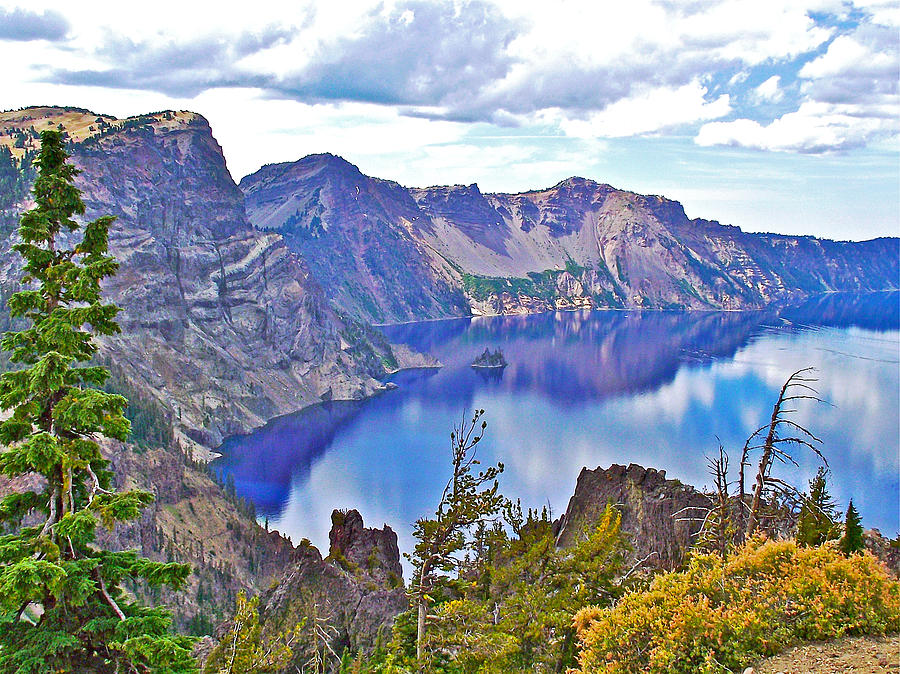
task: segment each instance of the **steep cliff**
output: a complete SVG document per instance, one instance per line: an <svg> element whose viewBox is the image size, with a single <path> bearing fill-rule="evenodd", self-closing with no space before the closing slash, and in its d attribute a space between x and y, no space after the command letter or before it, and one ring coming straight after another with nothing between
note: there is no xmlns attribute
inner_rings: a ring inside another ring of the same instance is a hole
<svg viewBox="0 0 900 674"><path fill-rule="evenodd" d="M335 313L300 258L291 252L278 234L257 231L246 219L242 195L228 173L223 155L205 119L191 112L165 112L123 120L99 117L87 112L44 108L0 114L0 140L5 128L70 128L72 160L82 171L76 183L83 192L88 218L110 213L118 217L111 231L111 248L122 267L105 289L108 297L122 308L118 318L123 334L104 341L102 353L136 389L151 394L168 409L182 441L214 448L224 436L261 425L267 420L325 398L350 399L365 397L382 388L375 378L396 364L389 347L377 334ZM14 285L18 263L5 240L0 279L6 288Z"/></svg>
<svg viewBox="0 0 900 674"><path fill-rule="evenodd" d="M281 232L290 248L301 254L334 303L356 316L375 322L399 322L422 318L460 315L467 308L463 294L453 280L453 270L447 262L432 254L425 242L409 234L423 214L407 190L395 183L366 177L353 165L338 157L325 154L309 156L295 163L268 165L242 180L240 186L245 193L248 212L258 229Z"/></svg>
<svg viewBox="0 0 900 674"><path fill-rule="evenodd" d="M745 309L834 290L859 291L898 288L900 239L881 239L860 243L827 241L808 237L752 234L708 220L688 219L679 203L661 197L640 195L582 178L570 178L548 189L517 194L483 194L476 185L406 189L394 183L365 176L355 167L332 155L315 155L293 163L266 166L241 181L250 220L259 228L283 232L290 247L306 257L336 305L365 320L397 321L469 314L527 313L557 309L608 307L672 309Z"/></svg>
<svg viewBox="0 0 900 674"><path fill-rule="evenodd" d="M557 524L557 544L564 547L574 543L588 525L597 520L608 503L616 506L622 515L621 528L628 536L634 560L646 559L647 564L654 567L671 569L680 563L684 554L693 544L699 525L675 514L686 508L701 508L709 506L709 499L692 487L666 478L665 472L632 464L627 467L613 463L607 470L600 467L594 470L584 468L579 475L574 493L563 516Z"/></svg>

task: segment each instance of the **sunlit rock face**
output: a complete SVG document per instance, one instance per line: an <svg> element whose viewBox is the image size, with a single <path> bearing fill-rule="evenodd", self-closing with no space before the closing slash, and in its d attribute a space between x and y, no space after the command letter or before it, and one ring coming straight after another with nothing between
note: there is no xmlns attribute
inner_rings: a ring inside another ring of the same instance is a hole
<svg viewBox="0 0 900 674"><path fill-rule="evenodd" d="M384 373L381 356L390 351L376 336L338 318L300 258L289 250L278 234L261 232L250 225L245 214L242 195L228 172L222 152L205 119L191 112L167 112L119 121L88 134L71 146L72 160L82 172L77 179L90 218L112 213L117 218L111 230L111 248L121 267L105 288L108 298L120 306L121 335L103 341L103 353L140 392L157 398L170 412L183 442L201 449L216 446L224 436L256 427L274 416L296 410L322 398L360 399L381 388L374 377ZM2 258L4 283L14 281L18 262L8 247ZM24 122L40 130L47 127L44 118L56 109L40 109ZM71 115L62 118L66 124L82 129Z"/></svg>
<svg viewBox="0 0 900 674"><path fill-rule="evenodd" d="M407 190L396 183L370 178L341 158L326 154L310 156L296 163L269 165L240 181L252 221L260 230L280 232L292 250L302 255L334 304L356 316L372 322L401 322L427 317L455 316L467 313L467 305L458 283L458 273L423 241L409 232L430 224L418 222L424 216Z"/></svg>
<svg viewBox="0 0 900 674"><path fill-rule="evenodd" d="M826 241L810 237L752 234L712 221L688 218L680 203L656 196L639 195L581 178L570 178L551 188L517 194L483 194L476 185L411 188L363 175L355 166L333 155L313 155L292 163L269 165L241 181L250 220L258 228L282 232L290 248L302 254L336 306L368 321L393 322L458 315L532 313L550 310L607 307L670 309L745 309L835 290L857 291L898 288L900 240L882 239L858 243Z"/></svg>

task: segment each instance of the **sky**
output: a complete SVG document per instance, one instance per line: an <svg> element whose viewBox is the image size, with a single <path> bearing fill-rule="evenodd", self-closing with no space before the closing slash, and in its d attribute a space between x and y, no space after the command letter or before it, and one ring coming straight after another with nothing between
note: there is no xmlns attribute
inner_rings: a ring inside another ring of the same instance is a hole
<svg viewBox="0 0 900 674"><path fill-rule="evenodd" d="M37 105L76 106L121 117L166 109L190 109L207 117L236 181L267 163L293 161L311 153L332 152L356 164L364 173L413 186L477 183L483 192L537 190L574 175L681 201L688 215L738 225L745 229L856 240L900 235L900 8L898 0L629 0L625 2L554 0L383 1L204 3L164 0L147 3L0 2L0 110Z"/></svg>

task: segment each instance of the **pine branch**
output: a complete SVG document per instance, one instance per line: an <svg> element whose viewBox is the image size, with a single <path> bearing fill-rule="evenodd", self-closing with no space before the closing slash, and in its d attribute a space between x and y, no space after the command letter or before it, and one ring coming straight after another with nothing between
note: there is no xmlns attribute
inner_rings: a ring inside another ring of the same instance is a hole
<svg viewBox="0 0 900 674"><path fill-rule="evenodd" d="M126 617L116 602L109 594L106 588L105 582L102 575L98 569L95 569L95 576L99 583L99 588L102 595L106 601L120 619L124 621Z"/></svg>

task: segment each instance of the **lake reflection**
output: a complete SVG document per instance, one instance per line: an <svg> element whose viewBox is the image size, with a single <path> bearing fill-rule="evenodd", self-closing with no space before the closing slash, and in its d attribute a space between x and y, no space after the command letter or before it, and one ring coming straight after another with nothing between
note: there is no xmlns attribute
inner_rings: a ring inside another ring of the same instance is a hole
<svg viewBox="0 0 900 674"><path fill-rule="evenodd" d="M833 494L844 508L851 495L867 525L894 536L900 527L898 470L900 390L900 340L897 292L861 296L832 295L779 311L686 313L634 312L584 312L451 320L385 327L388 338L434 355L444 363L443 369L400 372L392 378L400 388L365 402L329 402L274 421L251 435L227 439L216 469L233 475L238 493L252 498L261 517L296 541L305 536L326 549L332 508L357 508L370 526L388 522L398 533L402 551L411 549L411 522L430 512L447 476L450 426L475 408L485 408L489 428L479 451L484 462L503 461L502 490L530 507L549 504L557 515L565 509L581 467L634 462L667 470L669 475L698 486L708 483L704 456L717 448L716 435L730 449L737 452L748 434L767 421L778 390L790 372L809 366L817 367L820 392L830 405L803 404L794 418L820 436L833 473ZM484 348L500 346L510 364L501 372L478 372L468 366ZM801 475L792 481L803 486L818 466L814 456L798 453Z"/></svg>

